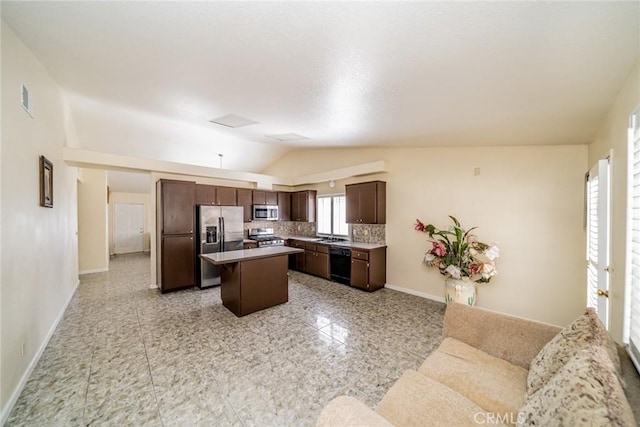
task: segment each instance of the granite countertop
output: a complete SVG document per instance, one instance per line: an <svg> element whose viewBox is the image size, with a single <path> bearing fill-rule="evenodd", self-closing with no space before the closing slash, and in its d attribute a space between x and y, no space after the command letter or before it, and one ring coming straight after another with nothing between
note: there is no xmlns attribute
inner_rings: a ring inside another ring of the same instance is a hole
<svg viewBox="0 0 640 427"><path fill-rule="evenodd" d="M342 247L357 249L361 249L368 250L387 247L385 244L376 244L356 242L347 241L333 242L321 242L325 238L317 237L300 236L292 235L287 236L279 236L285 239L291 239L295 240L311 242L316 243L321 243L329 246Z"/></svg>
<svg viewBox="0 0 640 427"><path fill-rule="evenodd" d="M240 262L255 259L271 257L275 256L286 255L303 252L303 250L284 246L274 246L269 247L230 251L206 254L199 255L200 257L215 265L224 265L224 264Z"/></svg>

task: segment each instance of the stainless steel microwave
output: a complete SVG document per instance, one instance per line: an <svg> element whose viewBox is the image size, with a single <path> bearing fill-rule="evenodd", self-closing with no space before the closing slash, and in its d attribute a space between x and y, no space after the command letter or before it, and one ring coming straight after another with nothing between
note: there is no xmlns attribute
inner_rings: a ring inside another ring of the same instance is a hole
<svg viewBox="0 0 640 427"><path fill-rule="evenodd" d="M276 205L253 205L253 220L271 221L275 221L279 219L278 206Z"/></svg>

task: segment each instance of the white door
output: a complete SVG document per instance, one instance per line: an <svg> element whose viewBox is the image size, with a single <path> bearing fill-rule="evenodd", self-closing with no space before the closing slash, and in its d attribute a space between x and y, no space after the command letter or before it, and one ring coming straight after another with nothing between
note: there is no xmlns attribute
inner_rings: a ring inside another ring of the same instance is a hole
<svg viewBox="0 0 640 427"><path fill-rule="evenodd" d="M589 172L587 176L587 300L587 306L596 308L598 316L604 325L608 328L608 318L609 264L609 207L610 203L609 190L609 163L607 158L599 161Z"/></svg>
<svg viewBox="0 0 640 427"><path fill-rule="evenodd" d="M138 252L142 252L144 248L144 205L140 204L114 204L114 253L119 254Z"/></svg>

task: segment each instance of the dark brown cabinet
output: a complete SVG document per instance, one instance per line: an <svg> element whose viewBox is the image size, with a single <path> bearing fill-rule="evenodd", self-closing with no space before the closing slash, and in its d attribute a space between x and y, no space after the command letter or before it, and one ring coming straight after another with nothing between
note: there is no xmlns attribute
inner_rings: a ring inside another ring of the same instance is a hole
<svg viewBox="0 0 640 427"><path fill-rule="evenodd" d="M156 268L158 284L162 292L175 290L195 285L195 233L195 218L196 184L192 182L165 180L158 180L156 189L157 211L157 264Z"/></svg>
<svg viewBox="0 0 640 427"><path fill-rule="evenodd" d="M244 215L243 222L250 222L252 219L252 190L248 189L242 189L238 188L236 191L237 195L237 201L236 205L244 207Z"/></svg>
<svg viewBox="0 0 640 427"><path fill-rule="evenodd" d="M161 291L165 292L192 286L195 284L194 280L195 276L194 272L195 268L194 262L195 252L194 237L187 235L166 235L162 237L162 251L161 278L162 276Z"/></svg>
<svg viewBox="0 0 640 427"><path fill-rule="evenodd" d="M307 190L291 193L291 221L311 222L315 222L316 210L316 198L317 192L314 190Z"/></svg>
<svg viewBox="0 0 640 427"><path fill-rule="evenodd" d="M163 234L188 234L194 232L195 213L194 209L195 201L195 183L191 182L159 180L160 196L158 199L160 206L161 218L160 229Z"/></svg>
<svg viewBox="0 0 640 427"><path fill-rule="evenodd" d="M381 181L370 182L346 185L345 189L346 203L346 222L351 223L374 224L386 224L386 183Z"/></svg>
<svg viewBox="0 0 640 427"><path fill-rule="evenodd" d="M304 272L305 270L305 252L289 255L289 268L293 270ZM300 249L305 249L305 243L301 241L293 240L288 241L288 246Z"/></svg>
<svg viewBox="0 0 640 427"><path fill-rule="evenodd" d="M328 279L330 278L330 269L329 262L328 247L323 245L309 244L305 244L305 272L317 276Z"/></svg>
<svg viewBox="0 0 640 427"><path fill-rule="evenodd" d="M250 241L250 242L245 241L243 244L243 249L251 249L258 248L258 243L254 241Z"/></svg>
<svg viewBox="0 0 640 427"><path fill-rule="evenodd" d="M277 194L279 213L279 221L291 221L291 193L285 192L278 192Z"/></svg>
<svg viewBox="0 0 640 427"><path fill-rule="evenodd" d="M382 247L369 250L353 249L351 256L351 286L367 291L374 291L383 287L386 282L386 248Z"/></svg>
<svg viewBox="0 0 640 427"><path fill-rule="evenodd" d="M196 184L196 204L201 205L235 206L237 202L236 197L236 189L231 187L224 187L208 185Z"/></svg>
<svg viewBox="0 0 640 427"><path fill-rule="evenodd" d="M254 205L278 205L278 194L277 192L257 190L253 190L252 195L252 200Z"/></svg>

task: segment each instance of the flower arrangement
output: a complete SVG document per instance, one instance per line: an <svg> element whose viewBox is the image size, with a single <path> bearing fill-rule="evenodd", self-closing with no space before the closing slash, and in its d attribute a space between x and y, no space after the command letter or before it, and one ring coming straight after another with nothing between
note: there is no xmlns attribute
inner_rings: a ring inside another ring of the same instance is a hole
<svg viewBox="0 0 640 427"><path fill-rule="evenodd" d="M494 260L499 256L499 250L497 246L480 242L477 237L471 233L477 226L465 231L458 220L454 216L449 216L454 224L447 230L439 230L431 224L425 225L418 219L416 219L415 230L428 234L433 247L425 254L424 263L429 266L437 267L442 275L456 279L468 277L477 283L488 283L497 273Z"/></svg>

